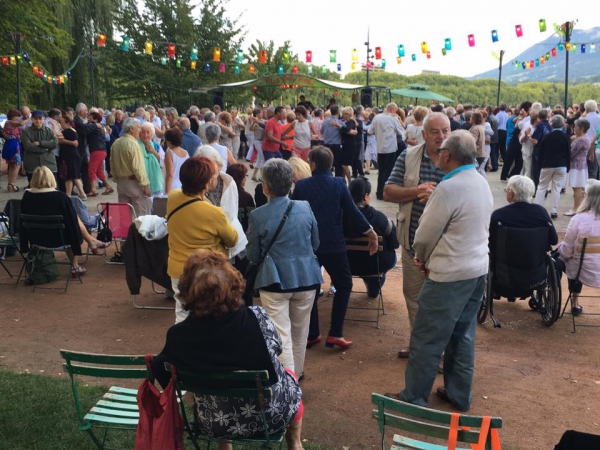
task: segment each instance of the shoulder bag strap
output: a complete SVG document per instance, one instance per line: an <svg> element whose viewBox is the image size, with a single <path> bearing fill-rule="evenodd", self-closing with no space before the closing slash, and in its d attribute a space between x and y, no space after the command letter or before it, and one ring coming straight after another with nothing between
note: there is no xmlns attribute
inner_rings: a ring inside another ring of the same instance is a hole
<svg viewBox="0 0 600 450"><path fill-rule="evenodd" d="M288 218L290 212L295 202L291 200L284 214L274 235L266 249L261 259L261 264L263 263L262 262L266 257L281 231L284 225Z"/></svg>
<svg viewBox="0 0 600 450"><path fill-rule="evenodd" d="M202 200L199 198L195 198L193 199L188 201L180 205L173 210L169 215L167 219L167 223L173 215L181 209L188 205Z"/></svg>

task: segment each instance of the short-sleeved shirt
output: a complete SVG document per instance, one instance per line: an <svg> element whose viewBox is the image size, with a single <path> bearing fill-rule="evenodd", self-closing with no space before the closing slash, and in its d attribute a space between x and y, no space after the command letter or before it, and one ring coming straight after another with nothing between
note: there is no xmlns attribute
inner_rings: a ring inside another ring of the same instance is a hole
<svg viewBox="0 0 600 450"><path fill-rule="evenodd" d="M427 182L434 182L439 184L444 176L444 172L438 167L434 163L429 156L424 145L423 150L423 156L420 167L419 184ZM395 184L400 186L404 186L404 180L406 167L405 163L407 151L405 150L400 155L396 161L394 168L386 183L387 184ZM412 255L414 254L412 246L416 230L419 224L419 220L426 205L417 201L412 201L411 218L409 233L409 241L412 248L406 250Z"/></svg>
<svg viewBox="0 0 600 450"><path fill-rule="evenodd" d="M272 118L267 121L265 128L265 135L263 139L263 145L262 150L268 152L278 152L280 144L271 140L268 136L268 131L271 130L274 139L281 140L281 128L279 122L274 118Z"/></svg>

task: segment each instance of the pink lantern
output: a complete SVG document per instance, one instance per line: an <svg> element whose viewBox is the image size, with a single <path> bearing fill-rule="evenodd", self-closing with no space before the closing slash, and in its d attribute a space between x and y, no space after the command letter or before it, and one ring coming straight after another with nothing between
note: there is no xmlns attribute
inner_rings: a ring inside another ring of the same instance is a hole
<svg viewBox="0 0 600 450"><path fill-rule="evenodd" d="M468 37L468 42L470 47L474 47L475 45L475 39L474 34L469 34Z"/></svg>
<svg viewBox="0 0 600 450"><path fill-rule="evenodd" d="M521 37L523 36L523 32L522 27L521 25L516 25L515 28L516 35L517 37Z"/></svg>
<svg viewBox="0 0 600 450"><path fill-rule="evenodd" d="M226 69L225 63L221 62L219 67L220 73L225 73Z"/></svg>

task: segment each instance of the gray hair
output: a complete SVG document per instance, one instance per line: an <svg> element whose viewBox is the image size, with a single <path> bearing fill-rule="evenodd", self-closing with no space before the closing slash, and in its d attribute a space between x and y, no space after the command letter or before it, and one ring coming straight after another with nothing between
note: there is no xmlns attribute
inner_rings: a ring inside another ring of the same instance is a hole
<svg viewBox="0 0 600 450"><path fill-rule="evenodd" d="M451 107L447 107L445 110L446 115L450 118L453 118L456 114L456 110L455 108L450 106Z"/></svg>
<svg viewBox="0 0 600 450"><path fill-rule="evenodd" d="M580 118L574 122L575 126L581 127L586 134L589 129L590 127L590 123L587 119L583 118Z"/></svg>
<svg viewBox="0 0 600 450"><path fill-rule="evenodd" d="M600 218L600 181L593 179L588 179L586 184L585 191L585 196L580 206L577 211L579 213L591 211L595 214L596 218Z"/></svg>
<svg viewBox="0 0 600 450"><path fill-rule="evenodd" d="M476 149L476 141L472 134L466 130L456 130L443 142L441 148L445 148L449 153L452 160L461 164L461 165L472 164L476 157L477 150ZM447 116L441 113L437 113L444 117L448 120ZM433 113L427 117L430 117Z"/></svg>
<svg viewBox="0 0 600 450"><path fill-rule="evenodd" d="M140 124L140 122L136 119L131 117L126 119L123 123L122 128L123 133L129 133L131 129L135 128L136 124Z"/></svg>
<svg viewBox="0 0 600 450"><path fill-rule="evenodd" d="M397 104L393 102L386 104L386 110L391 111L391 110L396 111L398 108Z"/></svg>
<svg viewBox="0 0 600 450"><path fill-rule="evenodd" d="M146 107L145 110L147 112L156 111L154 107L150 105Z"/></svg>
<svg viewBox="0 0 600 450"><path fill-rule="evenodd" d="M540 102L536 102L532 104L531 109L535 111L540 111L543 107L543 106Z"/></svg>
<svg viewBox="0 0 600 450"><path fill-rule="evenodd" d="M554 115L550 120L550 124L553 129L561 129L564 127L565 123L564 119L562 116L558 115Z"/></svg>
<svg viewBox="0 0 600 450"><path fill-rule="evenodd" d="M204 121L207 123L212 122L215 115L212 111L207 111L204 115Z"/></svg>
<svg viewBox="0 0 600 450"><path fill-rule="evenodd" d="M219 139L221 132L220 128L217 124L209 123L205 128L205 135L209 143L215 142Z"/></svg>
<svg viewBox="0 0 600 450"><path fill-rule="evenodd" d="M598 105L596 101L591 99L589 100L588 100L584 103L584 107L586 112L596 112L598 107Z"/></svg>
<svg viewBox="0 0 600 450"><path fill-rule="evenodd" d="M262 169L262 178L271 193L277 197L284 197L288 195L291 189L294 172L291 166L287 161L279 158L267 160Z"/></svg>
<svg viewBox="0 0 600 450"><path fill-rule="evenodd" d="M432 112L428 114L424 117L423 124L423 129L427 129L430 121L437 118L443 118L450 126L450 122L448 117L446 114L439 112Z"/></svg>
<svg viewBox="0 0 600 450"><path fill-rule="evenodd" d="M87 109L87 106L83 103L78 103L75 108L76 112L78 113L84 110L85 109Z"/></svg>
<svg viewBox="0 0 600 450"><path fill-rule="evenodd" d="M146 110L142 107L138 107L135 111L135 115L137 116L141 116L143 117Z"/></svg>
<svg viewBox="0 0 600 450"><path fill-rule="evenodd" d="M188 118L180 118L178 124L179 122L179 126L182 130L189 129L190 129L191 126L190 121Z"/></svg>
<svg viewBox="0 0 600 450"><path fill-rule="evenodd" d="M155 129L154 125L150 122L146 121L145 122L141 124L141 129L146 129L146 128L150 129L154 134Z"/></svg>
<svg viewBox="0 0 600 450"><path fill-rule="evenodd" d="M197 115L200 111L198 107L194 105L192 105L189 110L189 114L192 115Z"/></svg>
<svg viewBox="0 0 600 450"><path fill-rule="evenodd" d="M535 193L535 185L533 181L529 178L525 176L519 175L514 175L508 180L507 189L512 191L514 194L514 202L523 202L532 203L533 197Z"/></svg>
<svg viewBox="0 0 600 450"><path fill-rule="evenodd" d="M174 119L178 119L179 117L178 111L173 107L169 107L165 108L165 113L168 113L172 115Z"/></svg>
<svg viewBox="0 0 600 450"><path fill-rule="evenodd" d="M193 156L204 156L214 161L218 166L220 171L224 166L224 161L219 153L216 149L209 145L202 145L195 150Z"/></svg>

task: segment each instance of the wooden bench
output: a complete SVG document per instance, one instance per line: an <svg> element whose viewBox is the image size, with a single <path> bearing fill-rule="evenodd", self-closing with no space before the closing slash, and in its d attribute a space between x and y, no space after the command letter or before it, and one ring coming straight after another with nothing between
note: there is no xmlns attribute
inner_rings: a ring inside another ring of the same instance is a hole
<svg viewBox="0 0 600 450"><path fill-rule="evenodd" d="M382 439L382 450L385 450L385 428L388 426L419 435L445 440L446 445L438 445L396 434L393 438L392 450L410 449L425 450L441 450L445 449L468 450L474 449L481 450L501 450L497 430L502 427L502 419L498 417L478 416L448 413L415 405L387 397L380 394L372 393L372 402L377 408L372 411L372 417L378 421L379 429ZM456 442L475 444L465 448L456 447ZM474 431L470 428L479 428Z"/></svg>

